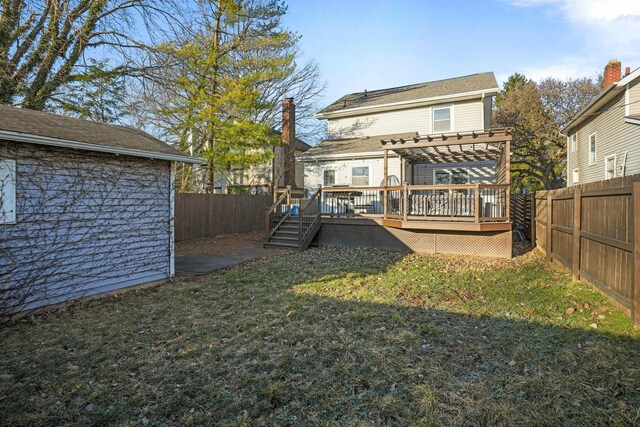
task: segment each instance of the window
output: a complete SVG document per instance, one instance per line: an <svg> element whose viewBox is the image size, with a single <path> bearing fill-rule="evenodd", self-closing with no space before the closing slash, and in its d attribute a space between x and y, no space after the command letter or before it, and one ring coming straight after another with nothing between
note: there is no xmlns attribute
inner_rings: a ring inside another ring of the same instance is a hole
<svg viewBox="0 0 640 427"><path fill-rule="evenodd" d="M335 185L335 170L326 170L324 171L323 184L325 186L331 186Z"/></svg>
<svg viewBox="0 0 640 427"><path fill-rule="evenodd" d="M597 160L596 153L596 134L594 133L589 136L589 165L593 165L596 164Z"/></svg>
<svg viewBox="0 0 640 427"><path fill-rule="evenodd" d="M452 107L447 107L443 108L433 108L433 132L447 132L452 131Z"/></svg>
<svg viewBox="0 0 640 427"><path fill-rule="evenodd" d="M579 169L577 168L572 170L572 183L575 184L579 183Z"/></svg>
<svg viewBox="0 0 640 427"><path fill-rule="evenodd" d="M352 173L351 186L369 186L369 166L364 166L362 167L352 167Z"/></svg>
<svg viewBox="0 0 640 427"><path fill-rule="evenodd" d="M0 224L5 223L14 223L16 219L16 162L13 160L0 160Z"/></svg>
<svg viewBox="0 0 640 427"><path fill-rule="evenodd" d="M616 174L616 158L615 154L613 155L607 156L605 159L605 179L608 179L615 178Z"/></svg>
<svg viewBox="0 0 640 427"><path fill-rule="evenodd" d="M434 169L434 184L439 185L454 185L467 184L469 181L469 177L468 170L464 169Z"/></svg>
<svg viewBox="0 0 640 427"><path fill-rule="evenodd" d="M570 136L570 140L571 152L575 152L577 149L577 133L574 133L574 134Z"/></svg>

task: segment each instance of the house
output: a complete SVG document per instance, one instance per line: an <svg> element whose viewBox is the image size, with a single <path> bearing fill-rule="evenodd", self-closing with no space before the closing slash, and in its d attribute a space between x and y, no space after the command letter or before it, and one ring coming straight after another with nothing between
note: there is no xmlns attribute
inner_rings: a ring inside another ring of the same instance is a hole
<svg viewBox="0 0 640 427"><path fill-rule="evenodd" d="M561 132L567 136L567 182L568 186L630 175L640 173L640 68L632 71L627 67L624 77L621 73L621 63L614 59L607 64L604 71L603 91L578 113L570 122L563 126Z"/></svg>
<svg viewBox="0 0 640 427"><path fill-rule="evenodd" d="M318 230L318 244L360 245L404 249L421 252L472 253L511 257L511 224L509 220L509 192L510 172L509 147L511 136L507 129L491 129L492 100L499 90L494 75L490 72L399 87L348 94L321 110L315 117L327 120L329 137L299 157L305 166L305 186L320 189L314 193L319 207L303 207L297 237L291 220L277 216L287 208L274 207L267 245L305 245L310 241L304 230ZM305 217L310 209L316 209L321 226Z"/></svg>
<svg viewBox="0 0 640 427"><path fill-rule="evenodd" d="M0 313L10 313L167 278L173 276L173 196L174 162L200 163L198 159L190 157L145 133L133 128L106 124L0 105Z"/></svg>

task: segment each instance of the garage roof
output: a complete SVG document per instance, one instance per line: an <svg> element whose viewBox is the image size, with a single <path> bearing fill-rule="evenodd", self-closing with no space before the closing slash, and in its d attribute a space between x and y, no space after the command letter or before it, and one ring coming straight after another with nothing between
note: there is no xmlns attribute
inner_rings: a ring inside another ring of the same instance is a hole
<svg viewBox="0 0 640 427"><path fill-rule="evenodd" d="M194 158L183 153L160 140L138 129L127 126L121 126L19 108L6 105L0 105L0 139L46 145L135 156L155 159L193 163L202 163L200 159Z"/></svg>

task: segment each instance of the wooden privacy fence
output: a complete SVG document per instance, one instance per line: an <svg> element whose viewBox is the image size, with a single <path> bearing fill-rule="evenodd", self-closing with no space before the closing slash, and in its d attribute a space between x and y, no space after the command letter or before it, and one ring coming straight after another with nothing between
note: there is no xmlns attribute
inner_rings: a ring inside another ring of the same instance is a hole
<svg viewBox="0 0 640 427"><path fill-rule="evenodd" d="M583 279L595 286L632 316L634 326L640 326L640 174L632 176L585 184L566 189L537 192L535 198L536 245L545 252L548 259L558 262L572 271L575 280Z"/></svg>
<svg viewBox="0 0 640 427"><path fill-rule="evenodd" d="M230 195L183 193L178 193L175 197L175 241L204 237L210 237L225 234L238 233L264 230L265 223L264 218L265 208L271 204L272 200L271 196L241 195Z"/></svg>
<svg viewBox="0 0 640 427"><path fill-rule="evenodd" d="M510 213L510 218L514 226L519 226L528 239L533 242L532 234L533 230L532 223L533 213L533 205L534 195L515 195L511 194Z"/></svg>

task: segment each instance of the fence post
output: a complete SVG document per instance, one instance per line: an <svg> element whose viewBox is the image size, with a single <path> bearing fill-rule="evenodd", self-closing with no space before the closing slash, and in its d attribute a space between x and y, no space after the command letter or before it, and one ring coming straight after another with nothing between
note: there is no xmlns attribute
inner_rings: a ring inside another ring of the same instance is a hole
<svg viewBox="0 0 640 427"><path fill-rule="evenodd" d="M537 205L535 193L530 197L531 204L530 208L531 212L530 214L531 216L530 225L531 229L530 233L531 239L532 249L535 249L537 245L536 238L536 217Z"/></svg>
<svg viewBox="0 0 640 427"><path fill-rule="evenodd" d="M573 231L572 238L573 236L572 272L573 280L577 281L580 280L580 274L581 242L581 189L578 187L574 187L573 226Z"/></svg>
<svg viewBox="0 0 640 427"><path fill-rule="evenodd" d="M546 240L546 256L547 260L551 261L552 247L552 229L553 221L552 210L553 202L551 193L549 192L547 195L547 217Z"/></svg>
<svg viewBox="0 0 640 427"><path fill-rule="evenodd" d="M634 182L633 185L632 206L633 228L633 283L631 299L631 315L634 328L635 327L640 327L640 182Z"/></svg>

